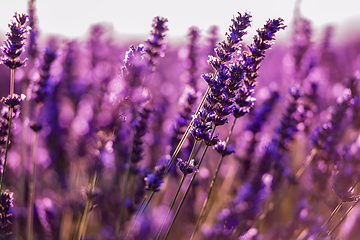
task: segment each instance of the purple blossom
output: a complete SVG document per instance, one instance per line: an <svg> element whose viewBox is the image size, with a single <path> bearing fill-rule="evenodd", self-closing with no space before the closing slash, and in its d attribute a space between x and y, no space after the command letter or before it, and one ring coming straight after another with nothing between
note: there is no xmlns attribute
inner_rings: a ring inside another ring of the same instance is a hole
<svg viewBox="0 0 360 240"><path fill-rule="evenodd" d="M186 162L179 158L178 159L177 166L178 166L181 172L185 175L191 174L200 171L196 168L198 168L198 165L194 165L194 159L190 160L190 162L186 161Z"/></svg>
<svg viewBox="0 0 360 240"><path fill-rule="evenodd" d="M12 69L15 69L25 65L26 60L22 60L18 57L24 52L24 40L26 39L26 35L30 29L26 24L28 17L26 14L19 14L15 13L14 18L16 20L9 24L10 31L5 35L8 37L4 44L1 48L5 55L0 62L0 64L3 64Z"/></svg>

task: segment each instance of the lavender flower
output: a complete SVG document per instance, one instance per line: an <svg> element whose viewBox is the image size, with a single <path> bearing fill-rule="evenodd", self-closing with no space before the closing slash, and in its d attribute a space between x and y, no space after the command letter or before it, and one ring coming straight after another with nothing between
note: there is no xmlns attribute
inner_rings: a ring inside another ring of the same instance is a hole
<svg viewBox="0 0 360 240"><path fill-rule="evenodd" d="M183 174L186 175L193 173L198 172L198 165L194 165L194 159L190 160L190 162L184 161L182 159L178 158L178 162L177 165Z"/></svg>
<svg viewBox="0 0 360 240"><path fill-rule="evenodd" d="M36 43L39 34L38 31L36 24L37 22L36 15L35 0L30 0L28 3L28 9L29 15L28 15L30 31L29 37L29 41L27 51L28 51L30 56L34 59L37 57L38 52L37 45L37 41Z"/></svg>
<svg viewBox="0 0 360 240"><path fill-rule="evenodd" d="M235 152L235 149L234 149L232 144L228 145L230 146L225 146L228 144L224 141L218 141L218 142L214 147L214 148L220 155L224 156L229 155Z"/></svg>
<svg viewBox="0 0 360 240"><path fill-rule="evenodd" d="M9 38L4 42L4 46L1 49L5 55L0 61L0 63L5 65L11 69L15 69L20 67L24 65L26 60L22 60L18 57L24 52L24 41L27 37L25 35L29 32L30 28L26 24L28 17L26 14L19 14L15 13L14 18L16 20L9 24L10 31L5 35Z"/></svg>
<svg viewBox="0 0 360 240"><path fill-rule="evenodd" d="M295 78L300 80L305 79L308 71L303 71L302 66L303 61L305 60L304 56L308 51L311 45L311 39L313 30L312 29L310 21L302 16L300 12L300 7L298 3L294 12L293 29L291 36L292 50L295 63L294 62Z"/></svg>
<svg viewBox="0 0 360 240"><path fill-rule="evenodd" d="M11 108L15 108L20 105L20 103L27 97L23 94L21 95L15 94L11 97L9 94L9 96L5 98L6 97L2 97L0 100L0 102L2 102L6 105Z"/></svg>
<svg viewBox="0 0 360 240"><path fill-rule="evenodd" d="M139 115L135 120L133 123L134 134L132 150L132 155L131 161L133 164L137 164L138 162L142 160L143 156L142 157L143 149L143 142L142 138L145 134L147 131L149 118L150 114L152 111L152 109L145 107L139 112Z"/></svg>
<svg viewBox="0 0 360 240"><path fill-rule="evenodd" d="M236 104L233 109L233 113L235 117L240 117L244 115L250 111L254 104L255 98L252 96L254 92L254 88L256 85L256 79L258 76L258 70L259 70L261 61L264 59L266 50L271 47L270 41L275 39L275 33L282 29L286 27L283 23L283 19L279 18L278 19L268 20L263 28L257 30L257 35L254 36L254 42L248 46L250 52L244 52L242 55L243 61L242 65L242 69L247 80L243 82L241 87L240 87L235 100Z"/></svg>
<svg viewBox="0 0 360 240"><path fill-rule="evenodd" d="M146 42L147 48L146 46L145 51L149 56L149 67L154 68L156 64L155 64L154 60L158 57L162 57L164 55L164 51L166 47L165 42L164 44L165 33L168 29L167 25L165 24L169 21L165 18L163 18L158 16L153 19L153 21L152 25L153 29L151 32L151 37Z"/></svg>
<svg viewBox="0 0 360 240"><path fill-rule="evenodd" d="M216 57L210 55L208 62L216 71L215 75L211 73L201 75L209 86L210 90L206 100L207 100L199 114L195 117L191 132L196 140L204 140L210 142L210 134L212 131L212 124L219 126L228 122L226 116L232 112L234 98L236 89L240 86L243 75L242 67L239 63L231 64L225 64L235 57L234 53L241 48L237 45L242 39L242 38L246 33L245 29L250 25L250 21L251 15L246 13L242 15L238 12L238 16L232 20L233 24L229 28L229 33L226 34L226 40L220 42L215 49Z"/></svg>
<svg viewBox="0 0 360 240"><path fill-rule="evenodd" d="M56 58L56 50L53 46L49 45L45 50L43 58L39 68L39 77L41 77L37 80L32 81L31 85L29 88L34 92L35 96L31 96L31 98L35 100L36 103L42 103L50 92L49 80L50 78L50 69L52 64Z"/></svg>
<svg viewBox="0 0 360 240"><path fill-rule="evenodd" d="M168 155L164 157L156 167L155 165L154 171L153 173L146 175L148 176L144 178L144 180L146 183L146 190L153 191L155 192L160 190L161 184L162 186L164 176L165 174L165 170L171 157Z"/></svg>
<svg viewBox="0 0 360 240"><path fill-rule="evenodd" d="M186 64L188 75L188 84L196 90L197 90L197 79L195 75L198 69L197 65L197 61L198 49L197 43L199 39L199 29L195 27L191 27L189 30L188 37L190 42L189 46L189 50L188 57L186 60Z"/></svg>
<svg viewBox="0 0 360 240"><path fill-rule="evenodd" d="M127 84L130 88L136 87L142 85L146 70L146 64L147 64L144 57L145 51L145 47L142 43L138 47L130 46L130 48L126 53L124 61L124 65L122 69L123 78L124 78Z"/></svg>
<svg viewBox="0 0 360 240"><path fill-rule="evenodd" d="M261 131L270 114L273 110L275 104L279 97L278 91L272 91L270 97L264 101L262 105L254 109L254 113L248 123L246 127L247 130L251 131L252 137L242 157L238 157L242 165L242 171L241 178L244 179L246 178L249 172L251 165L251 161L254 156L256 146L258 142L257 138L257 134Z"/></svg>
<svg viewBox="0 0 360 240"><path fill-rule="evenodd" d="M1 239L10 239L11 233L12 235L11 228L11 224L12 226L11 220L12 214L10 213L13 206L13 194L14 193L7 191L1 193L0 200L0 235Z"/></svg>
<svg viewBox="0 0 360 240"><path fill-rule="evenodd" d="M170 155L172 155L176 147L185 131L184 129L189 123L191 119L191 114L195 103L197 98L195 90L191 86L187 85L180 100L181 104L181 109L177 118L172 128L171 146Z"/></svg>
<svg viewBox="0 0 360 240"><path fill-rule="evenodd" d="M299 123L304 122L304 117L300 110L302 106L300 102L301 93L299 87L295 86L289 90L291 98L285 111L280 121L280 124L276 128L276 130L272 139L272 143L275 145L278 150L279 156L274 163L273 167L274 171L272 183L272 190L278 190L281 182L286 172L286 168L287 164L286 159L286 154L289 150L289 145L291 141L293 141L296 132L298 131L297 126ZM288 176L290 179L292 177Z"/></svg>
<svg viewBox="0 0 360 240"><path fill-rule="evenodd" d="M353 77L348 78L346 82L346 87L348 87L351 91L351 95L352 101L351 105L352 111L352 124L353 124L355 129L360 129L360 121L358 121L360 112L360 95L358 89L358 78L355 76L351 76Z"/></svg>
<svg viewBox="0 0 360 240"><path fill-rule="evenodd" d="M345 89L342 96L337 99L337 103L333 112L329 120L320 127L320 126L315 130L312 136L312 142L317 149L323 150L323 153L328 156L324 158L329 162L335 162L339 159L338 154L336 147L340 141L343 133L344 125L344 117L346 116L346 112L350 105L351 97L351 89Z"/></svg>
<svg viewBox="0 0 360 240"><path fill-rule="evenodd" d="M248 81L253 82L258 76L258 70L260 66L261 61L265 58L265 51L271 47L270 41L275 39L275 33L282 29L285 29L286 26L283 23L283 19L279 18L278 19L268 20L263 28L257 30L257 35L254 36L254 41L249 47L250 52L243 52L244 66L245 70Z"/></svg>

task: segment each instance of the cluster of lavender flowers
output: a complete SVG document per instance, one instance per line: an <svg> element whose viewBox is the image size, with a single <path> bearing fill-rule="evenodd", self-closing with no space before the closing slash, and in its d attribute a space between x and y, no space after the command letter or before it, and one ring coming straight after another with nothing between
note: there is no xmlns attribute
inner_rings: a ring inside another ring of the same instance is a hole
<svg viewBox="0 0 360 240"><path fill-rule="evenodd" d="M0 192L0 239L7 239L204 239L338 239L345 240L356 239L360 233L355 224L360 218L358 205L360 163L359 108L360 50L352 43L332 47L331 28L327 28L320 43L314 42L311 21L303 17L297 4L293 23L287 23L281 18L267 20L248 44L243 39L251 25L251 14L244 12L234 16L224 39L218 42L217 28L213 25L206 36L198 27L189 27L186 44L178 46L167 41L168 19L158 16L152 21L149 38L132 45L123 44L106 25L97 24L92 26L85 41L42 37L37 26L35 1L29 0L29 15L16 13L1 50L0 73L2 86L10 86L10 94L6 87L0 88L1 99L0 130L1 181ZM284 29L290 33L287 40L275 40L275 36Z"/></svg>

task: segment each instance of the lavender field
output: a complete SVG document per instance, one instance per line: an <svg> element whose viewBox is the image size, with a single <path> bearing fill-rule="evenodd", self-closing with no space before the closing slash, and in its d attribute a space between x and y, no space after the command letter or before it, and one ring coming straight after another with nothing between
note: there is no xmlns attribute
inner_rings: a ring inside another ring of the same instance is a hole
<svg viewBox="0 0 360 240"><path fill-rule="evenodd" d="M29 1L28 13L15 13L6 35L0 37L3 43L0 54L0 96L1 100L0 133L1 178L0 183L0 239L53 240L83 239L90 240L190 239L213 240L217 239L262 240L330 239L353 240L360 239L360 209L359 202L360 159L360 36L335 41L337 32L334 25L315 31L310 20L304 18L297 4L292 21L286 22L280 17L266 21L248 41L244 40L255 16L241 8L228 17L229 29L223 34L216 25L203 32L197 26L189 26L188 33L180 42L169 41L166 36L171 30L166 16L154 16L153 21L146 23L150 28L146 39L121 39L105 23L92 26L86 39L71 39L40 34L34 1ZM280 32L287 32L285 39L275 39Z"/></svg>

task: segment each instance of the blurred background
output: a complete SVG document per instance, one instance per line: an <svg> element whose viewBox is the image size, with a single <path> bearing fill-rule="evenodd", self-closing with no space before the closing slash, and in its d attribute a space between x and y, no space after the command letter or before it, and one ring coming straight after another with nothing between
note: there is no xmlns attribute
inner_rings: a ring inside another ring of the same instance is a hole
<svg viewBox="0 0 360 240"><path fill-rule="evenodd" d="M161 16L169 19L168 24L169 28L168 37L173 40L181 40L187 33L189 27L196 26L203 32L207 31L211 25L217 25L221 34L227 31L231 17L238 12L249 11L253 16L252 27L249 31L248 38L251 38L256 29L262 26L267 19L282 17L286 24L290 24L294 11L296 0L276 0L272 1L262 0L247 1L243 0L206 1L192 0L173 1L161 0L148 1L144 0L123 1L105 0L100 1L88 0L36 0L38 26L43 34L54 34L74 38L84 37L89 30L90 26L97 23L110 23L116 33L126 36L143 38L148 35L152 19L156 16ZM356 0L331 1L323 0L302 0L300 9L304 17L312 21L314 29L322 28L328 25L333 25L337 31L336 38L348 38L351 33L358 32L360 20L360 2ZM1 0L0 19L0 33L7 31L7 26L15 12L27 12L27 0L13 0L9 1ZM286 35L288 31L279 33L279 37Z"/></svg>
<svg viewBox="0 0 360 240"><path fill-rule="evenodd" d="M261 65L255 96L257 100L255 110L236 124L231 142L236 147L236 154L228 158L219 175L219 181L224 183L213 197L217 203L213 205L206 221L207 226L214 226L218 214L229 200L235 196L243 180L235 178L246 163L247 149L254 149L255 167L265 148L276 134L276 129L286 111L290 87L301 84L304 89L305 108L308 119L297 126L300 130L289 150L289 160L286 166L291 172L295 172L303 162L311 148L310 136L316 127L328 120L330 106L334 106L338 97L342 96L344 88L349 88L348 77L360 78L360 2L356 0L328 1L322 0L252 0L212 1L182 0L178 1L146 0L117 1L113 0L0 0L0 46L5 39L9 24L13 19L14 13L28 13L28 2L35 2L34 13L35 30L33 36L35 40L31 45L29 36L21 59L28 58L27 66L15 71L15 93L28 93L32 82L38 81L39 75L38 71L46 49L56 51L57 58L50 69L49 98L40 111L40 120L45 129L39 134L37 168L39 173L36 184L35 203L39 213L34 222L36 239L59 239L54 237L61 235L63 240L74 233L81 204L85 201L83 188L96 167L102 168L97 187L102 191L94 202L99 205L90 215L87 239L111 239L120 209L122 181L132 147L133 120L137 111L134 106L148 104L154 107L148 132L144 138L144 158L133 172L133 182L129 189L137 185L132 192L124 221L129 221L144 193L144 177L153 170L163 156L169 154L174 124L185 105L189 82L195 85L193 92L204 93L208 85L200 77L202 73L213 71L207 64L208 54L214 54L215 43L223 39L234 15L247 12L252 15L252 25L244 39L243 49L251 42L257 28L261 28L268 19L283 18L287 28L276 35L276 40ZM15 196L13 230L15 239L25 239L23 229L27 216L27 179L32 142L28 126L33 120L34 101L25 101L21 113L11 146L9 166L6 171L5 186L13 192ZM153 20L157 16L167 18L166 49L161 46L160 57L165 49L165 55L156 59L156 69L146 81L146 92L137 84L131 84L122 74L123 61L131 43L135 46L149 38ZM310 203L309 213L317 214L320 207L325 208L323 216L329 215L339 201L338 196L334 194L330 184L317 190L309 175L299 184L267 218L264 239L280 239L269 237L288 222L300 198L307 198ZM215 170L218 156L214 151L203 165L186 209L179 214L183 224L174 227L174 233L188 240ZM149 229L146 234L147 238L133 237L137 239L152 239L161 223L152 221L166 208L178 183L179 170L174 170L167 184L167 192L163 191L149 208ZM253 133L248 128L256 117L256 107L264 105L267 99L278 94L280 99L261 131ZM345 125L348 129L339 147L358 139L360 145L358 115L354 114ZM10 70L0 64L0 96L6 96L9 91ZM190 154L192 143L188 140L179 155L184 159ZM225 139L229 129L229 124L218 129L221 139ZM315 181L320 165L313 166ZM114 139L107 139L107 133L114 134ZM134 97L128 98L127 86ZM330 199L327 203L323 204L323 199ZM360 214L356 214L356 218L360 221ZM354 229L359 235L356 223ZM83 170L84 175L76 175ZM349 237L341 239L359 239Z"/></svg>

